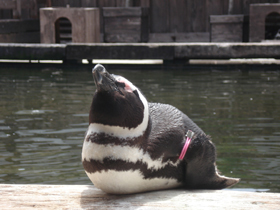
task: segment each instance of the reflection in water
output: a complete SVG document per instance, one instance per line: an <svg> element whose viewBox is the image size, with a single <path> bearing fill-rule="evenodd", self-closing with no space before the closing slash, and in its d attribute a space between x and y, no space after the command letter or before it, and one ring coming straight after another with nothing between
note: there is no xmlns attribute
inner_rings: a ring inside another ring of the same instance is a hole
<svg viewBox="0 0 280 210"><path fill-rule="evenodd" d="M279 71L268 72L262 71L249 71L245 72L237 71L157 71L141 70L143 71L113 70L112 73L122 75L127 78L140 88L149 101L154 102L169 103L180 109L192 118L207 134L211 135L218 151L218 161L219 169L227 176L239 177L243 180L234 188L242 190L280 192L280 97L280 84ZM93 93L95 89L90 70L86 71L78 71L71 69L38 69L34 70L22 69L2 69L0 80L0 183L10 183L77 184L91 184L84 172L81 163L81 150L84 136L88 123L88 112Z"/></svg>

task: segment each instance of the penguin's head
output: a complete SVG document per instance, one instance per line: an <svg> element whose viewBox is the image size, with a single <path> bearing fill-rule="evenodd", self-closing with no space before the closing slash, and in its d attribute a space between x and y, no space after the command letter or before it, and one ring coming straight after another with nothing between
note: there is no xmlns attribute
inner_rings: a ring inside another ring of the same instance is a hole
<svg viewBox="0 0 280 210"><path fill-rule="evenodd" d="M96 87L96 91L94 94L90 112L89 117L89 123L93 124L106 126L108 128L117 128L115 127L131 130L129 131L135 130L140 133L146 129L148 121L148 103L146 99L139 90L139 89L124 77L111 74L109 74L103 66L98 63L92 70L94 80Z"/></svg>

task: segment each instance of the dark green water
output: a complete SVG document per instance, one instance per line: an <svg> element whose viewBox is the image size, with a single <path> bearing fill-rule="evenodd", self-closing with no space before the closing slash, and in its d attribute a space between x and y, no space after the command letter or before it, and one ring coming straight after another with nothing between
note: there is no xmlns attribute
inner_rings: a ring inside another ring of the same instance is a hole
<svg viewBox="0 0 280 210"><path fill-rule="evenodd" d="M197 123L207 134L211 135L217 148L218 154L217 164L219 169L224 175L242 178L241 182L233 188L238 190L280 192L280 71L211 71L180 71L141 70L133 71L108 69L112 73L122 75L131 81L143 91L149 101L172 104L183 111ZM95 90L90 67L86 70L82 70L67 68L58 68L41 68L30 70L26 68L0 68L0 183L33 184L91 184L84 171L81 164L81 152L84 134L88 124L88 112L92 97Z"/></svg>

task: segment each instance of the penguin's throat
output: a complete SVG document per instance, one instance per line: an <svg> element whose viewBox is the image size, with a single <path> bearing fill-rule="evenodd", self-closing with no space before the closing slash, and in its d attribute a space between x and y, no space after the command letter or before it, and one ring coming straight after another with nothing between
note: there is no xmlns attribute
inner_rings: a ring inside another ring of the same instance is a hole
<svg viewBox="0 0 280 210"><path fill-rule="evenodd" d="M104 134L124 139L129 138L136 138L143 135L147 129L149 124L149 106L147 101L145 97L139 91L139 96L144 106L144 108L143 119L141 123L135 127L131 128L112 125L107 125L99 123L90 123L88 130L87 135L90 135L96 133L104 133Z"/></svg>
<svg viewBox="0 0 280 210"><path fill-rule="evenodd" d="M106 125L98 123L91 123L88 128L87 135L87 136L93 134L99 134L103 133L103 134L111 136L116 137L123 139L127 139L128 138L133 139L143 135L147 129L148 127L149 121L149 117L144 117L143 121L137 127L133 128L122 127L118 126Z"/></svg>

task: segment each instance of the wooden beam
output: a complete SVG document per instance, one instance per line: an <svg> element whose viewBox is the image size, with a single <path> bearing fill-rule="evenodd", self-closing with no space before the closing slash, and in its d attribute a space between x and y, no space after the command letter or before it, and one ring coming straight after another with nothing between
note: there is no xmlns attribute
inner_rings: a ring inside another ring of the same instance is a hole
<svg viewBox="0 0 280 210"><path fill-rule="evenodd" d="M122 44L118 43L114 44L109 43L91 44L68 44L66 48L67 51L66 56L70 59L162 59L166 60L177 59L219 59L242 58L280 58L280 42L272 43L132 43Z"/></svg>
<svg viewBox="0 0 280 210"><path fill-rule="evenodd" d="M163 42L209 42L210 40L210 34L207 32L193 32L188 33L150 33L149 36L149 41L150 43Z"/></svg>
<svg viewBox="0 0 280 210"><path fill-rule="evenodd" d="M103 16L106 17L128 17L126 16L133 17L138 17L142 15L142 9L139 7L122 8L118 8L110 7L108 8L104 8L103 11Z"/></svg>
<svg viewBox="0 0 280 210"><path fill-rule="evenodd" d="M0 44L0 58L5 59L19 59L54 60L67 59L71 60L92 59L161 59L165 60L188 59L219 59L242 58L271 58L280 59L280 42L265 42L261 43L114 43L116 44L108 43L86 44L75 43L63 45L64 44L20 44L4 43Z"/></svg>
<svg viewBox="0 0 280 210"><path fill-rule="evenodd" d="M178 58L201 59L219 59L242 58L273 58L280 59L280 42L272 42L270 43L193 43L177 45L175 47L175 53L174 57Z"/></svg>
<svg viewBox="0 0 280 210"><path fill-rule="evenodd" d="M41 60L63 60L66 58L65 53L65 49L66 45L62 44L26 44L0 43L0 58L3 59L12 59Z"/></svg>
<svg viewBox="0 0 280 210"><path fill-rule="evenodd" d="M154 44L138 43L140 44L134 43L124 44L120 43L108 44L102 43L104 44L88 44L85 48L83 44L67 44L67 59L77 59L75 58L84 59L173 59L174 55L174 48L172 45L168 46L169 45Z"/></svg>
<svg viewBox="0 0 280 210"><path fill-rule="evenodd" d="M34 3L37 3L32 0L1 0L0 3L0 9L17 9L21 8L22 9L26 9L34 7Z"/></svg>
<svg viewBox="0 0 280 210"><path fill-rule="evenodd" d="M4 20L0 20L0 34L18 33L23 32L39 32L40 30L40 24L39 20L27 20L9 19L2 19ZM1 38L0 40L1 42Z"/></svg>
<svg viewBox="0 0 280 210"><path fill-rule="evenodd" d="M110 195L103 192L93 186L85 185L8 185L4 184L0 186L0 209L4 210L9 209L90 209L106 210L141 209L145 210L150 209L154 210L177 209L230 209L234 210L239 209L278 209L280 205L280 193L264 193L224 190L170 190L128 195Z"/></svg>
<svg viewBox="0 0 280 210"><path fill-rule="evenodd" d="M0 34L0 38L1 42L8 43L40 43L40 33L39 31L37 32L26 32L14 33L4 34Z"/></svg>

